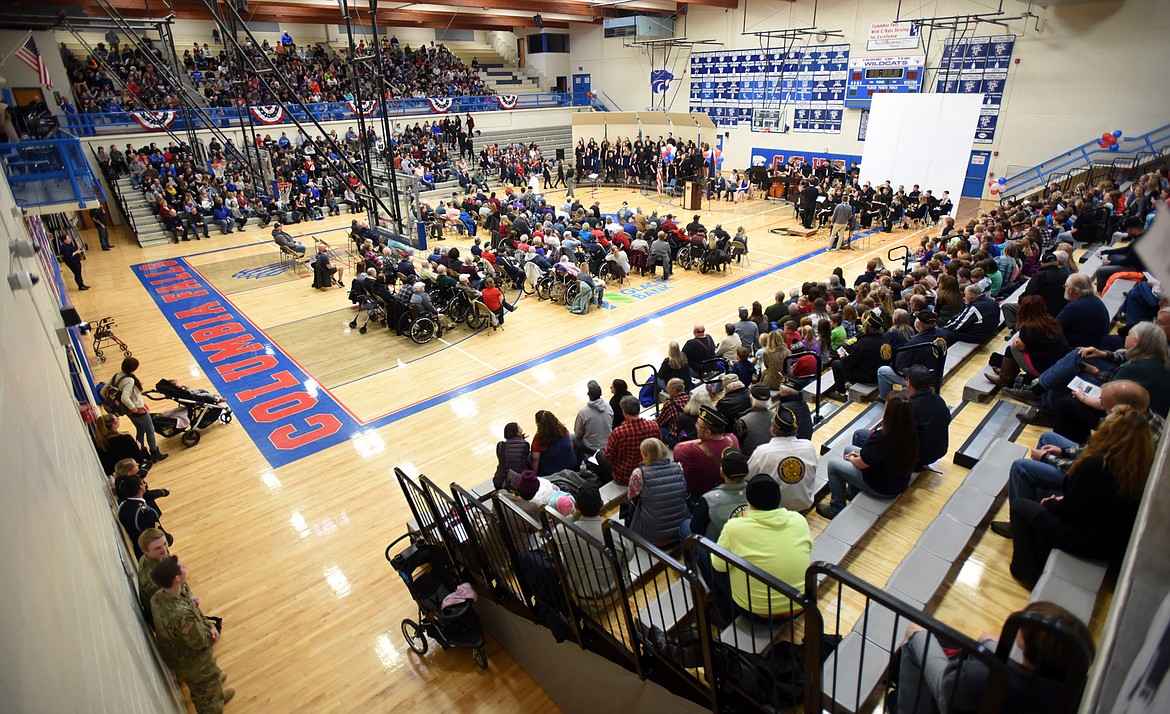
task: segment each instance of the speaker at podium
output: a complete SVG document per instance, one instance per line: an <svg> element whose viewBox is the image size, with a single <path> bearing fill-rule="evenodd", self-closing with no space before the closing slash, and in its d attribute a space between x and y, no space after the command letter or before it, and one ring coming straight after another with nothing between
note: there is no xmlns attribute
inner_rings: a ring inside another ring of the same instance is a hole
<svg viewBox="0 0 1170 714"><path fill-rule="evenodd" d="M685 210L700 210L702 201L702 190L699 182L695 181L685 181L682 199L682 208Z"/></svg>

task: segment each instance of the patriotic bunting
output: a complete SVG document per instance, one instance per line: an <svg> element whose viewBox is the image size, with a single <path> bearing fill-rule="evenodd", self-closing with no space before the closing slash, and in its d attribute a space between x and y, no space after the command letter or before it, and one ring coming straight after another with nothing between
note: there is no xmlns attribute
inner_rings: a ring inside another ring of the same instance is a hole
<svg viewBox="0 0 1170 714"><path fill-rule="evenodd" d="M163 131L169 128L173 123L176 117L176 111L143 111L131 112L132 117L145 131Z"/></svg>
<svg viewBox="0 0 1170 714"><path fill-rule="evenodd" d="M370 116L374 114L377 108L377 100L366 100L361 103L361 108L360 115L366 116ZM351 112L355 115L359 114L358 106L353 101L347 101L347 105Z"/></svg>
<svg viewBox="0 0 1170 714"><path fill-rule="evenodd" d="M251 106L250 111L253 117L261 123L269 125L279 123L284 120L285 113L285 109L283 105L271 105Z"/></svg>
<svg viewBox="0 0 1170 714"><path fill-rule="evenodd" d="M512 94L507 95L497 95L495 98L500 107L505 110L512 110L516 108L519 99L518 95Z"/></svg>
<svg viewBox="0 0 1170 714"><path fill-rule="evenodd" d="M446 113L450 110L454 100L450 97L441 97L439 98L428 98L428 101L433 112L442 114Z"/></svg>

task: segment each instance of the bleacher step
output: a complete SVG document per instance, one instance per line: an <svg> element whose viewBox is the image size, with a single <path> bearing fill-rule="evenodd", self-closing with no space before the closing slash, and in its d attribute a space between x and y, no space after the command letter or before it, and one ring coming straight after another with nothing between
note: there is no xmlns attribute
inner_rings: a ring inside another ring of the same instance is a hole
<svg viewBox="0 0 1170 714"><path fill-rule="evenodd" d="M685 580L677 580L671 587L661 594L638 613L637 620L644 628L656 627L668 633L673 632L679 624L686 620L693 610L693 601L689 583Z"/></svg>
<svg viewBox="0 0 1170 714"><path fill-rule="evenodd" d="M953 461L956 465L969 469L973 468L979 461L985 451L998 439L1005 439L1011 442L1022 430L1024 425L1016 419L1016 415L1024 411L1023 407L1012 402L1000 401L995 403L985 417L959 449L955 451Z"/></svg>

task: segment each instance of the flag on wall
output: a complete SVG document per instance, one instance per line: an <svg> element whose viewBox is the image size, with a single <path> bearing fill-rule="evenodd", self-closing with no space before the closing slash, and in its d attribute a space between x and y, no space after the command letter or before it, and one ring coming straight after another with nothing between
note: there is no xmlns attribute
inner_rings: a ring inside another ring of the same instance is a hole
<svg viewBox="0 0 1170 714"><path fill-rule="evenodd" d="M30 33L29 37L22 47L16 50L15 56L23 63L38 74L39 82L43 85L46 90L52 91L54 87L50 76L43 60Z"/></svg>
<svg viewBox="0 0 1170 714"><path fill-rule="evenodd" d="M670 81L674 79L674 75L666 69L651 70L650 79L651 88L653 94L664 93L668 90Z"/></svg>
<svg viewBox="0 0 1170 714"><path fill-rule="evenodd" d="M516 108L519 99L518 95L512 94L506 95L497 95L496 100L501 109L508 110L512 110Z"/></svg>
<svg viewBox="0 0 1170 714"><path fill-rule="evenodd" d="M360 113L364 116L372 116L376 110L379 103L375 100L366 100L361 102ZM354 101L347 101L347 105L351 112L356 116L359 112L359 107Z"/></svg>

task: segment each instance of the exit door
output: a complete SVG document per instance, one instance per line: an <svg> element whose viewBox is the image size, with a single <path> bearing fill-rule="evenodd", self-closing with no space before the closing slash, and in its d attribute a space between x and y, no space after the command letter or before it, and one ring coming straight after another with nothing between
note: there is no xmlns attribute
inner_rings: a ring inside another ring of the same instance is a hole
<svg viewBox="0 0 1170 714"><path fill-rule="evenodd" d="M591 90L591 74L573 74L573 94L574 104L581 105L588 104L588 94Z"/></svg>
<svg viewBox="0 0 1170 714"><path fill-rule="evenodd" d="M962 193L963 197L982 199L985 186L989 163L990 151L981 151L975 150L971 154L965 177Z"/></svg>

